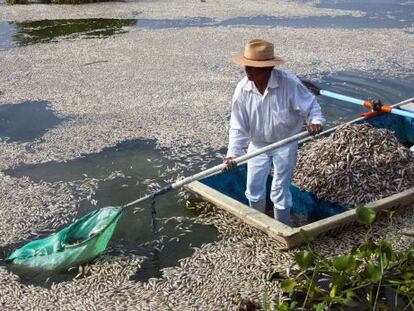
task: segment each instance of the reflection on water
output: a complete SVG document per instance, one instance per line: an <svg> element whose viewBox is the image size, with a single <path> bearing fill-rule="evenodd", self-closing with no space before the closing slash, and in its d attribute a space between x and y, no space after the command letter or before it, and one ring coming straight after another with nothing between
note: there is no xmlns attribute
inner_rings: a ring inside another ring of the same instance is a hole
<svg viewBox="0 0 414 311"><path fill-rule="evenodd" d="M6 104L0 105L0 137L11 142L14 141L31 141L44 135L48 129L50 129L60 124L63 120L55 115L48 107L48 102L44 101L29 101L17 104Z"/></svg>
<svg viewBox="0 0 414 311"><path fill-rule="evenodd" d="M93 19L69 19L47 20L28 21L18 22L0 22L0 50L6 50L14 46L23 46L38 43L44 43L53 42L62 37L71 39L80 37L85 38L105 38L113 35L127 32L126 27L131 27L135 25L136 19L117 19L95 18Z"/></svg>
<svg viewBox="0 0 414 311"><path fill-rule="evenodd" d="M154 141L128 141L111 148L106 148L101 152L63 163L51 162L35 165L28 165L5 171L6 174L17 177L28 176L35 182L43 181L54 182L59 181L74 182L88 178L95 178L100 180L97 191L91 197L82 201L79 213L79 217L97 208L107 206L118 206L134 200L148 193L149 183L160 180L163 171L169 163L162 154L162 150L156 150ZM116 228L111 242L111 246L118 246L145 258L142 269L137 269L136 280L145 280L151 277L160 276L160 269L177 265L178 259L190 256L193 252L192 248L217 239L217 232L213 227L194 223L193 218L197 215L194 211L186 209L183 203L177 202L177 190L163 195L157 198L156 203L159 232L154 235L151 226L150 202L145 202L138 206L139 210L136 214L133 208L125 210ZM38 280L38 276L30 276L31 281Z"/></svg>

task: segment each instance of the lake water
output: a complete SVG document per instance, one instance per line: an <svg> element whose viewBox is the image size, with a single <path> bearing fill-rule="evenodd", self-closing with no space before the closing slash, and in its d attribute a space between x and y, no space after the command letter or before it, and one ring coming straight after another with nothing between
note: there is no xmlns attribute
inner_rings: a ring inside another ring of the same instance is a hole
<svg viewBox="0 0 414 311"><path fill-rule="evenodd" d="M106 148L101 152L89 155L63 163L51 162L34 165L24 165L4 172L15 177L27 176L35 182L44 181L53 183L58 181L75 182L94 177L99 180L98 190L88 199L83 198L79 211L79 217L98 207L123 205L140 197L149 192L147 181L161 181L160 174L169 166L174 164L168 160L168 150L157 150L153 141L136 140L124 142L112 148ZM217 239L217 231L212 227L194 223L193 218L197 215L194 211L186 209L183 203L178 203L176 191L160 196L157 200L157 209L161 231L155 235L151 232L151 220L148 202L140 206L141 210L135 214L132 209L124 213L112 239L112 245L118 246L146 257L143 268L137 270L136 279L142 280L161 275L161 268L177 265L177 260L192 255L192 248ZM380 98L386 103L393 103L414 95L412 86L413 80L400 80L388 78L378 73L346 72L324 75L317 83L321 88L364 99ZM318 97L329 127L355 118L367 109L358 106L326 98ZM27 273L23 275L30 281L37 280L38 276ZM186 174L196 173L196 171L191 171ZM65 280L61 275L58 279Z"/></svg>
<svg viewBox="0 0 414 311"><path fill-rule="evenodd" d="M0 105L0 138L1 138L10 142L27 142L43 136L46 132L48 130L60 124L64 120L55 115L49 106L49 102L45 101L28 101L14 104L4 104Z"/></svg>
<svg viewBox="0 0 414 311"><path fill-rule="evenodd" d="M35 182L43 181L52 182L60 181L75 182L89 178L95 178L100 180L97 192L88 199L82 201L78 214L79 217L99 207L123 205L145 195L149 190L145 180L158 181L160 172L170 164L161 150L157 150L153 141L144 141L136 140L122 143L112 148L106 148L101 152L63 163L53 162L19 167L4 173L17 177L28 176ZM194 223L193 219L197 214L192 210L186 209L183 203L178 202L176 191L165 194L156 199L156 206L159 231L154 235L151 225L150 202L146 202L137 207L141 210L134 214L134 208L129 209L124 212L116 228L111 244L146 257L142 268L137 271L136 279L145 280L150 277L160 276L162 268L176 265L179 259L190 256L193 252L192 248L217 239L217 232L213 227ZM32 273L29 278L25 272L25 277L31 280L38 278L37 274Z"/></svg>
<svg viewBox="0 0 414 311"><path fill-rule="evenodd" d="M410 1L386 0L345 0L341 1L331 0L321 0L316 6L322 8L340 9L363 12L366 16L356 17L347 15L339 16L322 16L294 17L286 18L266 15L248 16L242 16L221 20L210 17L192 17L180 19L159 19L145 18L127 19L106 19L102 18L84 19L66 19L27 21L20 22L6 21L0 21L0 52L14 47L40 43L47 43L62 39L87 38L104 38L126 32L133 27L154 29L204 27L265 27L269 28L277 27L312 28L343 28L347 29L370 28L404 28L411 27L414 22L414 2ZM406 33L413 34L412 30ZM297 2L310 2L306 0Z"/></svg>
<svg viewBox="0 0 414 311"><path fill-rule="evenodd" d="M107 19L53 20L18 22L0 22L0 51L16 47L39 43L47 43L62 39L85 38L103 38L125 32L133 27L154 29L196 27L229 27L238 26L261 27L275 27L280 26L299 27L388 28L403 28L413 24L413 2L391 1L328 1L323 0L317 5L321 7L365 11L369 17L329 17L279 18L271 16L238 17L221 21L211 18L200 17L184 19L131 19L125 20ZM45 181L53 183L59 181L74 183L90 178L99 179L98 189L89 199L83 198L79 211L79 216L99 207L125 204L149 192L147 181L161 181L160 175L171 163L168 159L168 150L157 150L153 141L136 140L124 142L114 147L105 149L101 152L63 163L51 162L35 165L25 165L4 172L14 177L29 176L34 182ZM137 269L135 280L145 280L151 277L160 276L162 268L177 265L178 260L191 255L194 247L218 239L217 232L212 226L201 225L194 222L195 212L187 209L177 199L177 192L172 192L157 198L158 223L161 229L157 235L151 232L151 220L148 203L142 204L136 213L131 209L124 213L114 234L111 244L114 248L112 253L116 254L118 249L130 251L146 258L141 269ZM324 74L317 83L321 88L363 99L381 98L384 103L393 103L414 95L413 88L414 78L404 79L394 79L383 75L379 72L341 72ZM41 138L47 130L59 125L63 121L49 110L47 102L28 102L24 103L6 103L0 107L0 128L3 140L8 137L9 141L26 142ZM354 118L367 110L358 106L326 98L320 97L319 100L330 127ZM60 281L72 278L74 274L48 275L17 271L24 282L42 284L46 278L50 277L52 281ZM18 244L2 248L0 255L4 256ZM33 124L25 117L35 115Z"/></svg>

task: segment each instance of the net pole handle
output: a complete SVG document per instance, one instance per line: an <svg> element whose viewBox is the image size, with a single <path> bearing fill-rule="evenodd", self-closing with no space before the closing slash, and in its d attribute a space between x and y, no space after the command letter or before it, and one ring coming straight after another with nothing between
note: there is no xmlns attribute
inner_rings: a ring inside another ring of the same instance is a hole
<svg viewBox="0 0 414 311"><path fill-rule="evenodd" d="M246 154L233 160L238 164L239 164L256 156L283 146L293 142L298 141L304 143L308 141L314 137L320 137L330 133L336 130L340 126L347 124L352 124L367 118L361 117L344 123L324 131L316 136L310 136L307 131L302 132L280 141L269 145L254 151L253 153ZM180 180L174 182L140 198L127 204L122 207L127 208L145 201L151 198L156 196L161 195L170 191L181 187L192 182L206 177L223 170L227 166L223 163L193 175ZM407 99L393 105L391 106L394 108L410 102L414 102L414 97Z"/></svg>
<svg viewBox="0 0 414 311"><path fill-rule="evenodd" d="M124 209L147 200L151 198L181 187L192 182L203 178L209 176L222 170L226 168L226 164L223 163L193 175L177 181L173 183L159 189L143 197L124 205ZM309 132L305 131L287 138L254 151L254 152L241 156L233 160L237 163L241 163L256 156L288 144L299 140L309 136Z"/></svg>

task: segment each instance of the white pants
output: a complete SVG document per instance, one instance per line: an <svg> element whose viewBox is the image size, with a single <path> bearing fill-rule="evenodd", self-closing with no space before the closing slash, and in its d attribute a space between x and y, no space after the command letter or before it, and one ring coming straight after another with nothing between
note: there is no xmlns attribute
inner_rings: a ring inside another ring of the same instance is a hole
<svg viewBox="0 0 414 311"><path fill-rule="evenodd" d="M271 192L270 197L274 205L274 209L281 210L290 209L292 206L292 196L289 187L293 176L293 172L296 165L298 144L296 141L287 145L257 156L249 160L248 159L247 183L246 196L250 203L255 203L266 199L266 184L273 162L274 172L271 188ZM248 148L248 153L268 145L263 143L255 143L251 142Z"/></svg>

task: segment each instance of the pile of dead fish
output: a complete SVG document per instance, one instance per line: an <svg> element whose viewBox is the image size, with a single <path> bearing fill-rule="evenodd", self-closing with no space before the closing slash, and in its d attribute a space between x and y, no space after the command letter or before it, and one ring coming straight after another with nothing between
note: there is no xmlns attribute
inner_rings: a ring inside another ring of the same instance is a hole
<svg viewBox="0 0 414 311"><path fill-rule="evenodd" d="M414 152L400 144L392 132L388 130L375 128L368 124L346 124L338 129L333 135L313 141L307 144L299 151L298 162L294 177L294 182L300 189L314 192L318 197L342 204L349 207L370 202L405 190L414 187Z"/></svg>

